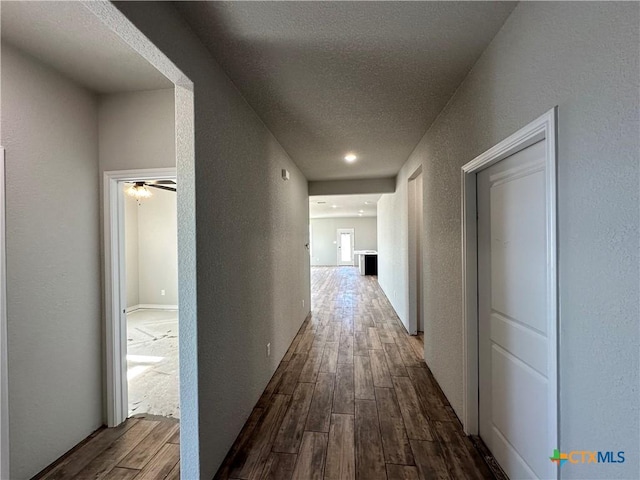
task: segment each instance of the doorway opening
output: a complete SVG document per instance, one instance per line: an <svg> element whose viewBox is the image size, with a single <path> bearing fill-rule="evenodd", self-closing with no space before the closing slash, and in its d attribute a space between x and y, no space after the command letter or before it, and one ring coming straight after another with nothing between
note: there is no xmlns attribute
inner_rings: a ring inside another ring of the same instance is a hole
<svg viewBox="0 0 640 480"><path fill-rule="evenodd" d="M463 425L467 434L480 436L503 470L512 478L558 478L558 466L546 458L558 445L558 342L556 220L556 109L553 109L486 152L462 167L463 282L464 318L463 324L464 370Z"/></svg>
<svg viewBox="0 0 640 480"><path fill-rule="evenodd" d="M355 234L353 228L342 228L337 230L337 258L338 256L337 264L340 266L354 266L354 254Z"/></svg>
<svg viewBox="0 0 640 480"><path fill-rule="evenodd" d="M125 282L126 300L127 372L128 416L140 414L179 418L178 331L177 233L176 186L175 178L145 181L119 182L124 198L124 223L125 269L120 280Z"/></svg>
<svg viewBox="0 0 640 480"><path fill-rule="evenodd" d="M113 353L108 365L112 370L110 385L114 400L113 421L116 426L128 417L140 414L179 418L178 303L177 230L177 188L175 168L104 172L105 210L105 245L110 245L109 271L107 280L112 287L112 292L108 320L108 332Z"/></svg>
<svg viewBox="0 0 640 480"><path fill-rule="evenodd" d="M424 294L423 271L423 238L424 234L423 203L423 186L422 165L411 176L408 181L408 253L409 291L409 334L421 337L424 331Z"/></svg>
<svg viewBox="0 0 640 480"><path fill-rule="evenodd" d="M326 267L358 267L360 275L377 275L377 204L381 194L354 194L345 195L309 196L309 246L311 267L321 266Z"/></svg>
<svg viewBox="0 0 640 480"><path fill-rule="evenodd" d="M310 262L312 278L322 278L314 275L320 268L327 267L342 270L344 274L341 278L348 279L357 276L366 276L370 279L377 279L378 254L377 203L382 194L345 194L343 195L314 195L309 197L309 232ZM312 282L311 289L312 307L317 304L318 296L323 290ZM345 293L350 281L345 280Z"/></svg>

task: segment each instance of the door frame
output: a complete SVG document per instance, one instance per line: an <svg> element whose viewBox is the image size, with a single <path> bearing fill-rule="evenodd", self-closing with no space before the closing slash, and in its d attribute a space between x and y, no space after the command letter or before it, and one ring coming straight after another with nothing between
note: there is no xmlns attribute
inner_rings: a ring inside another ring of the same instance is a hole
<svg viewBox="0 0 640 480"><path fill-rule="evenodd" d="M417 241L419 233L417 231L419 214L424 218L424 205L416 206L416 181L422 174L423 170L421 164L407 180L408 224L408 253L407 257L408 263L407 275L409 320L408 318L408 334L413 335L418 335L418 305L420 301L420 289L424 289L424 281L423 264L418 269L417 260ZM423 328L424 330L424 304L421 312ZM420 275L420 282L416 281ZM423 258L421 254L421 263Z"/></svg>
<svg viewBox="0 0 640 480"><path fill-rule="evenodd" d="M354 252L355 248L355 228L337 228L336 234L337 244L337 249L336 253L337 257L337 266L347 266L351 265L351 266L355 265L355 256ZM345 231L350 232L351 236L351 251L352 253L351 264L341 264L341 253L340 238L341 232Z"/></svg>
<svg viewBox="0 0 640 480"><path fill-rule="evenodd" d="M461 170L462 212L462 263L463 285L463 424L465 433L476 436L479 432L478 381L479 354L478 342L477 235L476 175L482 170L540 141L545 140L545 172L547 272L547 316L548 348L547 356L548 374L548 448L550 456L555 448L559 448L559 403L558 372L559 337L557 279L557 191L556 170L557 146L557 106L463 166ZM554 479L558 471L556 466Z"/></svg>
<svg viewBox="0 0 640 480"><path fill-rule="evenodd" d="M6 215L5 204L5 149L0 146L0 479L9 478L10 473L9 466L9 440L8 387L7 320L6 289L6 238L5 219Z"/></svg>
<svg viewBox="0 0 640 480"><path fill-rule="evenodd" d="M104 284L106 331L106 343L107 421L108 427L116 427L128 418L128 395L126 349L126 292L124 238L124 196L119 186L122 182L137 180L175 180L177 176L177 168L165 168L107 171L103 175L103 211L104 227L103 231L104 253Z"/></svg>

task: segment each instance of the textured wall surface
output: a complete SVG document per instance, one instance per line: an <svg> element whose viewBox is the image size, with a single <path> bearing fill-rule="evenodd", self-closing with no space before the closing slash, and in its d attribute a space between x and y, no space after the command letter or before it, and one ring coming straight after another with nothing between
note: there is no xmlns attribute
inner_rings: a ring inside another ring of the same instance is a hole
<svg viewBox="0 0 640 480"><path fill-rule="evenodd" d="M305 245L308 241L308 206L307 181L169 2L120 2L116 6L165 53L194 82L195 126L198 320L197 326L198 362L199 456L183 450L183 475L187 478L212 478L309 310L309 258ZM291 178L286 182L281 179L281 168L290 170ZM271 358L266 358L266 345L271 342Z"/></svg>
<svg viewBox="0 0 640 480"><path fill-rule="evenodd" d="M639 223L639 71L638 58L640 7L637 3L522 3L518 6L435 123L429 129L408 162L423 164L425 176L425 352L428 363L458 414L462 405L462 328L460 198L460 167L554 106L559 106L558 171L558 228L559 256L561 449L625 450L628 458L622 465L597 464L563 467L562 478L637 478L639 473L638 453L639 409L639 260L638 251ZM383 205L401 201L383 197L379 211L379 230L403 227L401 218L393 220ZM382 238L380 252L401 246L398 238ZM385 292L397 285L385 285Z"/></svg>
<svg viewBox="0 0 640 480"><path fill-rule="evenodd" d="M418 159L410 158L398 173L396 181L396 194L383 194L378 203L378 220L377 224L378 236L378 281L405 327L409 332L409 292L408 287L409 271L408 267L409 257L408 247L409 243L409 206L408 183L409 179L419 167L420 163Z"/></svg>
<svg viewBox="0 0 640 480"><path fill-rule="evenodd" d="M174 89L163 89L100 95L99 100L99 147L100 175L105 171L171 167L176 167L175 101Z"/></svg>
<svg viewBox="0 0 640 480"><path fill-rule="evenodd" d="M30 478L83 439L102 424L102 386L100 372L102 368L99 229L97 103L95 96L3 43L2 50L2 144L6 149L7 285L11 479Z"/></svg>
<svg viewBox="0 0 640 480"><path fill-rule="evenodd" d="M386 178L347 180L311 181L308 183L309 195L342 195L365 194L392 193L395 191L395 177L390 177Z"/></svg>
<svg viewBox="0 0 640 480"><path fill-rule="evenodd" d="M311 219L310 222L312 230L312 252L311 265L333 266L337 265L337 229L342 228L354 228L354 250L377 250L377 219L373 217L354 218L339 218Z"/></svg>

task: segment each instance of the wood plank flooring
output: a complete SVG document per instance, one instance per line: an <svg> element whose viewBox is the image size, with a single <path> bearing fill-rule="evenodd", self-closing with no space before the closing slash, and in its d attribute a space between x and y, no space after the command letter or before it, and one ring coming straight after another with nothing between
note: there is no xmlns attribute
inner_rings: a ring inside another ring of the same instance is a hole
<svg viewBox="0 0 640 480"><path fill-rule="evenodd" d="M356 479L363 480L490 479L494 478L470 440L464 434L457 418L423 360L422 336L409 336L378 285L376 277L361 277L353 267L327 268L312 268L312 316L306 320L215 477L220 480L278 479L329 480Z"/></svg>
<svg viewBox="0 0 640 480"><path fill-rule="evenodd" d="M463 433L457 418L423 360L422 338L407 335L374 277L359 277L356 267L312 268L312 316L305 321L224 461L215 478L238 480L294 479L307 480L384 480L473 479L494 478L469 439ZM179 479L179 426L175 420L133 418L116 428L100 430L35 478L39 480L74 479Z"/></svg>
<svg viewBox="0 0 640 480"><path fill-rule="evenodd" d="M179 479L179 424L177 420L154 417L148 418L131 418L117 428L101 428L52 465L33 478L37 480L125 479L150 480Z"/></svg>

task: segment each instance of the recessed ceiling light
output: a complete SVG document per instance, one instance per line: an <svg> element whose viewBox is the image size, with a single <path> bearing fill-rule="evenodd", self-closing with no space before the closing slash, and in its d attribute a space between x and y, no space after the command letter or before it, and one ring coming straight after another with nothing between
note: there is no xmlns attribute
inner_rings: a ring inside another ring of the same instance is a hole
<svg viewBox="0 0 640 480"><path fill-rule="evenodd" d="M364 210L359 210L359 213L362 213L360 214L364 213Z"/></svg>
<svg viewBox="0 0 640 480"><path fill-rule="evenodd" d="M360 213L357 215L361 217L364 215L361 213Z"/></svg>
<svg viewBox="0 0 640 480"><path fill-rule="evenodd" d="M332 205L332 208L335 208L333 209L337 208L337 205L333 204L335 205Z"/></svg>
<svg viewBox="0 0 640 480"><path fill-rule="evenodd" d="M344 158L344 160L350 163L354 162L357 158L356 155L352 154L347 154Z"/></svg>
<svg viewBox="0 0 640 480"><path fill-rule="evenodd" d="M363 202L366 204L364 205L369 205L373 203L374 202L368 201Z"/></svg>

